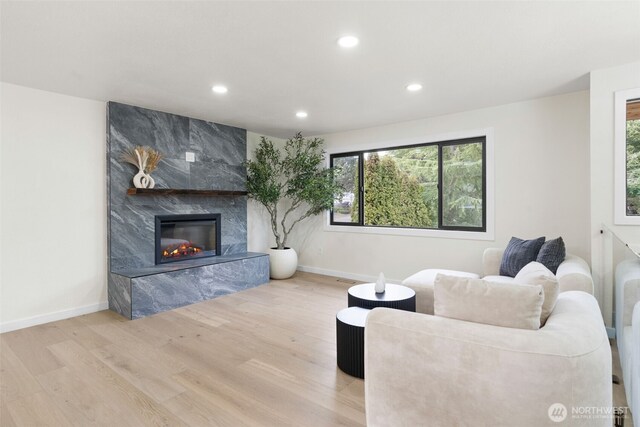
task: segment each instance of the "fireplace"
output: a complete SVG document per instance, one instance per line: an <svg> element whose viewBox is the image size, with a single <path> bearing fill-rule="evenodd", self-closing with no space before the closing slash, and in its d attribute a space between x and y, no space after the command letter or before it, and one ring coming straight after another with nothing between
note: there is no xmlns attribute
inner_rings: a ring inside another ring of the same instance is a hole
<svg viewBox="0 0 640 427"><path fill-rule="evenodd" d="M221 254L221 214L191 214L189 215L169 215L155 216L155 264L160 264L196 258L215 256Z"/></svg>

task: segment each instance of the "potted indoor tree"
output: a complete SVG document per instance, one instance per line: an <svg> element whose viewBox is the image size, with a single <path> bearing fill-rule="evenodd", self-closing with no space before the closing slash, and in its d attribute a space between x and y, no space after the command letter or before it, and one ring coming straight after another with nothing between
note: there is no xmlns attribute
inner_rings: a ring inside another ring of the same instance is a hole
<svg viewBox="0 0 640 427"><path fill-rule="evenodd" d="M263 205L270 216L270 224L275 240L275 246L269 250L271 278L280 279L291 277L296 271L298 258L295 250L286 246L288 238L293 228L301 221L331 208L335 197L344 191L334 178L333 168L325 168L325 153L323 149L323 140L319 138L306 139L298 132L294 137L286 141L283 150L276 148L271 140L263 136L254 154L254 159L246 161L247 173L247 189L249 197Z"/></svg>

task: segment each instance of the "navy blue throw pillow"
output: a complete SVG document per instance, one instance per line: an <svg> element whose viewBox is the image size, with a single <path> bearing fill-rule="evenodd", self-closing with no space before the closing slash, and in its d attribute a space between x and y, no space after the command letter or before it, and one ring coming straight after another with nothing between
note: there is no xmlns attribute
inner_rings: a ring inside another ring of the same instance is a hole
<svg viewBox="0 0 640 427"><path fill-rule="evenodd" d="M542 264L555 274L560 264L564 261L566 254L565 245L561 236L556 239L549 240L544 243L540 249L536 261Z"/></svg>
<svg viewBox="0 0 640 427"><path fill-rule="evenodd" d="M545 237L529 240L524 240L514 237L512 237L504 252L500 267L500 275L504 276L515 277L522 268L529 263L536 260L541 247L545 241Z"/></svg>

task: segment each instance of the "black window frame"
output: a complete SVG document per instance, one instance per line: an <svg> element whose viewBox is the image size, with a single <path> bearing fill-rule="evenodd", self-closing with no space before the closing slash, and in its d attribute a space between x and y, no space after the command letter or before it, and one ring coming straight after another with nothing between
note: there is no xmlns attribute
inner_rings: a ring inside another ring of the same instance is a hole
<svg viewBox="0 0 640 427"><path fill-rule="evenodd" d="M640 214L631 215L627 212L629 212L629 184L628 151L629 141L627 128L629 119L627 117L627 113L630 103L640 103L640 98L628 98L625 102L625 116L624 151L624 155L625 159L624 164L624 176L625 174L624 185L625 189L624 196L625 216L627 217L636 218L640 217Z"/></svg>
<svg viewBox="0 0 640 427"><path fill-rule="evenodd" d="M487 232L487 175L486 171L487 135L478 135L480 136L449 140L379 148L330 154L330 166L334 167L334 159L338 158L353 157L358 157L358 222L342 222L334 221L334 213L332 208L330 212L330 225L360 227L425 230L461 231L478 232ZM438 226L430 228L420 227L377 225L364 225L364 154L403 149L426 147L428 146L438 146ZM442 155L443 147L481 142L482 146L482 227L448 226L442 225L443 205L443 159Z"/></svg>

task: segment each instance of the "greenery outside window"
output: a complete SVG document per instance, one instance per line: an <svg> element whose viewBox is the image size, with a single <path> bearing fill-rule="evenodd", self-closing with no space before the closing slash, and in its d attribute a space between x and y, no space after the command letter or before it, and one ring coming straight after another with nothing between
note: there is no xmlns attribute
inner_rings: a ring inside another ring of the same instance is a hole
<svg viewBox="0 0 640 427"><path fill-rule="evenodd" d="M640 99L627 100L626 107L626 124L625 128L626 140L626 214L629 216L640 216Z"/></svg>
<svg viewBox="0 0 640 427"><path fill-rule="evenodd" d="M640 224L640 88L616 92L615 101L615 206L615 223L620 224Z"/></svg>
<svg viewBox="0 0 640 427"><path fill-rule="evenodd" d="M341 198L335 200L330 219L332 225L473 231L486 232L486 137L477 137L345 153L337 153L330 156L331 167L339 167L338 179L347 190Z"/></svg>

